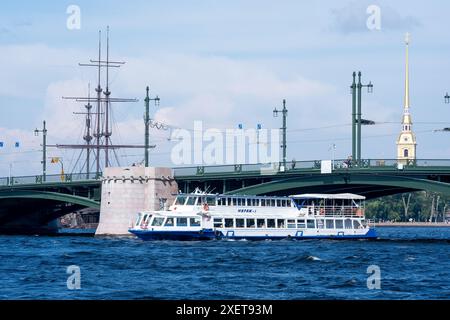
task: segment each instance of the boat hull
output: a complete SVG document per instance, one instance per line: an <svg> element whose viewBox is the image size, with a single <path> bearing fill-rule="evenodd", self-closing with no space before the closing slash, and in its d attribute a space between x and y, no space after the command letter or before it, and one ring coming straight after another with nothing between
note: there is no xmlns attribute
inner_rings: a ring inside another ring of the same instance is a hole
<svg viewBox="0 0 450 320"><path fill-rule="evenodd" d="M213 230L193 231L161 231L139 230L130 230L131 233L135 235L139 238L146 241L155 240L168 240L189 241L212 240L217 239L216 235Z"/></svg>
<svg viewBox="0 0 450 320"><path fill-rule="evenodd" d="M129 231L139 238L146 241L155 240L168 240L189 241L212 240L219 240L223 239L230 240L249 240L253 241L272 240L283 240L287 239L298 240L326 239L335 240L364 240L377 239L378 237L374 228L370 228L367 233L363 234L318 235L280 236L265 236L243 235L234 235L234 233L228 233L225 235L221 232L211 230L193 231L165 231L143 230L131 230Z"/></svg>

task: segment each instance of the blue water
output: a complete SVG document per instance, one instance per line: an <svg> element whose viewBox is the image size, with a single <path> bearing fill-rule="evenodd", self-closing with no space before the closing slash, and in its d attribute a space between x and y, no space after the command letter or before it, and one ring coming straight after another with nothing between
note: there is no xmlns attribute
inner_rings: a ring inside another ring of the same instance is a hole
<svg viewBox="0 0 450 320"><path fill-rule="evenodd" d="M144 242L131 238L101 238L70 236L55 237L33 236L0 236L0 299L450 299L450 228L392 228L378 228L381 241L341 241L323 240L250 242L246 241L176 242ZM368 290L367 285L367 268L371 265L379 266L381 273L381 289ZM69 276L66 272L69 265L80 266L80 290L68 290L66 281Z"/></svg>

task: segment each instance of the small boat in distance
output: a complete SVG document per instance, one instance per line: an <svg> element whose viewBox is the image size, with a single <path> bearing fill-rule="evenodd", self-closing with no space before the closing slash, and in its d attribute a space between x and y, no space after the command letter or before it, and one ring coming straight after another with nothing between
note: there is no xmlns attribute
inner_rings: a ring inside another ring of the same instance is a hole
<svg viewBox="0 0 450 320"><path fill-rule="evenodd" d="M377 238L376 232L364 215L364 205L365 197L353 194L304 194L285 197L273 196L253 196L209 194L197 190L188 194L179 194L172 205L167 210L157 211L144 211L139 213L135 225L129 232L144 240L202 240L225 239L241 240L292 239L373 239Z"/></svg>

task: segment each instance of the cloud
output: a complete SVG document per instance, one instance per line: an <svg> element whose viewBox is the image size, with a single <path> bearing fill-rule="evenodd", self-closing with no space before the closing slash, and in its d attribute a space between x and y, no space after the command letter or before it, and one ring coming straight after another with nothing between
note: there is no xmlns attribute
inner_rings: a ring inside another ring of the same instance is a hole
<svg viewBox="0 0 450 320"><path fill-rule="evenodd" d="M314 79L307 78L295 72L288 75L283 75L263 64L216 56L176 55L169 55L155 56L131 60L122 73L116 86L138 95L142 93L143 84L151 82L152 91L160 95L161 99L161 108L156 115L157 119L181 126L191 126L194 120L202 120L206 122L212 127L221 127L225 124L241 122L251 115L264 114L270 116L274 106L281 104L282 99L287 99L292 101L313 99L317 97L335 93L335 87Z"/></svg>
<svg viewBox="0 0 450 320"><path fill-rule="evenodd" d="M29 96L43 96L48 85L58 79L67 79L80 74L80 70L77 64L78 58L87 56L87 54L76 50L54 48L44 44L36 44L6 45L0 46L0 68L3 74L7 74L7 77L0 77L0 96L4 96L22 98L25 92Z"/></svg>
<svg viewBox="0 0 450 320"><path fill-rule="evenodd" d="M370 15L365 12L369 6L373 5L372 1L354 1L349 3L345 6L340 8L331 9L331 24L329 28L330 30L345 34L358 33L369 31L366 24ZM411 16L402 16L398 11L387 5L378 5L380 8L381 30L410 30L417 27L419 27L423 24L415 17Z"/></svg>
<svg viewBox="0 0 450 320"><path fill-rule="evenodd" d="M273 107L280 108L282 99L286 99L289 111L288 124L290 129L289 140L323 140L322 145L326 145L331 131L319 131L305 132L298 129L349 122L349 101L347 95L342 96L338 89L326 82L304 76L300 68L290 68L291 60L276 68L260 61L243 60L221 56L184 54L154 54L131 58L123 68L111 72L111 87L114 97L141 97L139 104L113 105L116 122L112 138L114 143L142 144L144 132L142 116L144 109L142 100L146 86L150 84L152 97L157 94L162 98L160 108L151 107L151 115L157 121L176 127L192 129L194 121L203 120L203 128L236 128L237 124L243 123L245 128L253 128L260 122L264 128L278 128L281 120L272 118ZM83 103L63 100L61 96L86 96L88 81L94 89L96 82L95 69L83 71L75 64L89 53L53 48L42 45L8 47L6 52L13 65L18 66L18 74L13 75L15 81L3 83L11 88L2 94L21 96L21 88L31 86L33 94L42 96L43 106L36 125L40 125L41 118L47 120L50 144L63 143L78 144L83 142L84 118L72 112L84 112ZM170 131L151 129L151 141L157 145L151 156L158 165L171 165L169 158L173 142L169 141ZM70 168L80 152L52 149L49 155L64 157L65 167ZM329 148L317 144L299 158L313 158ZM122 165L142 159L142 150L128 151L137 158L125 158ZM30 148L39 149L40 139L30 137ZM349 128L344 127L335 129L332 134L345 135ZM43 56L52 56L52 63L44 62L44 67L40 63ZM22 155L36 162L40 154ZM297 149L292 148L289 152L298 158ZM13 66L4 63L5 68L13 70ZM25 81L27 85L17 86ZM39 173L39 163L35 171ZM22 172L28 172L28 166ZM13 134L9 130L6 135ZM10 127L16 126L11 122Z"/></svg>

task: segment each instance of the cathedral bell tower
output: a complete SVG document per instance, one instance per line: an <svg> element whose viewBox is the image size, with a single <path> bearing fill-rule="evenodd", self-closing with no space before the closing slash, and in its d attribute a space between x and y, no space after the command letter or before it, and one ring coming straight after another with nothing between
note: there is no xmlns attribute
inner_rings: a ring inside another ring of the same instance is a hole
<svg viewBox="0 0 450 320"><path fill-rule="evenodd" d="M412 130L412 121L409 108L410 108L409 85L409 52L410 36L407 32L405 41L406 45L406 64L405 87L404 107L402 125L402 130L397 140L397 157L398 163L406 165L409 162L416 160L416 148L417 144L415 135Z"/></svg>

